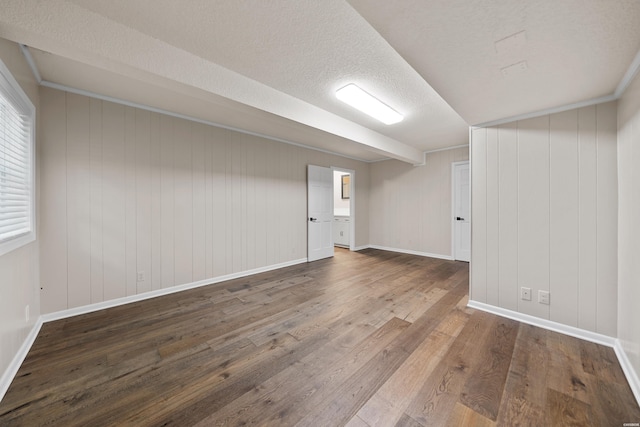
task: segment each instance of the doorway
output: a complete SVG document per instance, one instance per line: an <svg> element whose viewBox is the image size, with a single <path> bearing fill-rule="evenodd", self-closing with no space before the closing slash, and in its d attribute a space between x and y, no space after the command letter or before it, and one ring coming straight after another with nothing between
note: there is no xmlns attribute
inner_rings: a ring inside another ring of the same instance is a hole
<svg viewBox="0 0 640 427"><path fill-rule="evenodd" d="M471 254L471 242L470 181L470 170L468 161L462 162L454 162L452 165L452 200L453 204L452 209L452 232L452 246L453 258L456 260L470 262Z"/></svg>
<svg viewBox="0 0 640 427"><path fill-rule="evenodd" d="M333 185L334 207L333 238L334 246L352 249L350 248L353 240L353 233L351 227L352 217L351 213L352 179L352 173L345 170L339 170L333 167Z"/></svg>
<svg viewBox="0 0 640 427"><path fill-rule="evenodd" d="M355 171L347 169L333 167L329 168L311 165L307 167L307 199L308 205L307 232L308 258L309 262L333 256L336 242L342 247L355 251ZM338 240L334 233L337 229ZM337 211L333 206L337 205Z"/></svg>

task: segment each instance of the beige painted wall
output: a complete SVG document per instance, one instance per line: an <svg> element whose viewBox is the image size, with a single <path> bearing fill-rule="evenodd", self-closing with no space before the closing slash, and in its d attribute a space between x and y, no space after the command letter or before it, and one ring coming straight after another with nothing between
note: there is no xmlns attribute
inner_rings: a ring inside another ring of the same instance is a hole
<svg viewBox="0 0 640 427"><path fill-rule="evenodd" d="M472 135L472 206L473 218L470 299L481 302L611 336L616 336L617 276L617 202L616 103L612 102L530 119L495 127L474 129ZM544 305L537 302L538 290L551 291L551 305ZM532 301L520 300L520 287L531 287Z"/></svg>
<svg viewBox="0 0 640 427"><path fill-rule="evenodd" d="M0 257L0 373L4 373L15 356L40 314L40 298L38 286L38 239L36 241L8 253ZM37 84L17 44L0 39L0 57L15 78L36 107L39 116L38 106L39 104ZM26 323L25 314L25 308L28 304L30 308L30 321Z"/></svg>
<svg viewBox="0 0 640 427"><path fill-rule="evenodd" d="M426 165L416 167L394 160L371 163L370 224L370 244L377 246L443 256L451 256L452 252L451 241L452 237L451 230L451 188L452 162L468 160L470 151L466 147L426 154Z"/></svg>
<svg viewBox="0 0 640 427"><path fill-rule="evenodd" d="M640 215L640 73L619 101L618 114L618 157L619 179L619 197L618 236L619 240L618 315L618 337L637 377L640 377L640 257L640 225L638 221Z"/></svg>
<svg viewBox="0 0 640 427"><path fill-rule="evenodd" d="M46 313L306 258L306 165L336 166L356 170L356 245L368 244L369 164L121 105L43 87L40 92L42 112L42 196L41 265L43 313ZM145 281L137 281L137 272L145 272Z"/></svg>

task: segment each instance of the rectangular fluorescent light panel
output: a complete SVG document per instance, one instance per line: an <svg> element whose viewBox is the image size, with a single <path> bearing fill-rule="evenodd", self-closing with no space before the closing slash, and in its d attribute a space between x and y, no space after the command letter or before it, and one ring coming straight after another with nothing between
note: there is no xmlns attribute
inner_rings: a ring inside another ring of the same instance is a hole
<svg viewBox="0 0 640 427"><path fill-rule="evenodd" d="M403 121L403 116L354 84L349 84L335 92L338 99L385 124L389 125Z"/></svg>

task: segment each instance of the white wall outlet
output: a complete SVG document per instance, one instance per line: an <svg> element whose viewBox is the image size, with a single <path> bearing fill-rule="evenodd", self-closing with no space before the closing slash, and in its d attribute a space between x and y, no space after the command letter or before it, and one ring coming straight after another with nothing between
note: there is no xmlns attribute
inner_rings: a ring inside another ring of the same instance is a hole
<svg viewBox="0 0 640 427"><path fill-rule="evenodd" d="M541 290L539 290L538 297L538 301L539 303L549 305L550 303L550 292Z"/></svg>
<svg viewBox="0 0 640 427"><path fill-rule="evenodd" d="M137 282L141 282L145 281L145 272L143 271L139 271L137 274Z"/></svg>
<svg viewBox="0 0 640 427"><path fill-rule="evenodd" d="M523 287L521 287L521 299L524 300L530 301L531 299L531 288Z"/></svg>
<svg viewBox="0 0 640 427"><path fill-rule="evenodd" d="M25 319L27 323L29 322L30 318L30 307L31 306L27 305L25 307Z"/></svg>

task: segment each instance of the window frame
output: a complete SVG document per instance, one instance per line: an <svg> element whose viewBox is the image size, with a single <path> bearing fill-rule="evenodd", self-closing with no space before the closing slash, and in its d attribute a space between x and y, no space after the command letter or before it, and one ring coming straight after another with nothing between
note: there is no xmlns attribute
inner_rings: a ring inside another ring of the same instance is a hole
<svg viewBox="0 0 640 427"><path fill-rule="evenodd" d="M28 133L27 141L28 147L28 169L27 173L29 198L29 231L14 237L0 241L0 256L4 255L36 240L36 152L35 142L36 120L36 110L33 104L22 88L13 76L4 62L0 58L0 94L4 98L24 117L26 117Z"/></svg>

